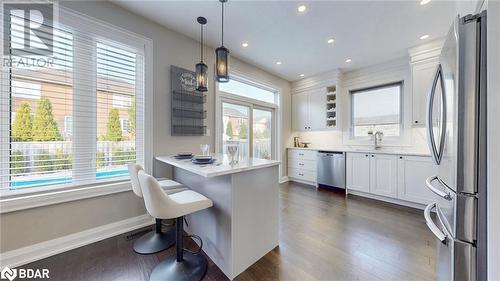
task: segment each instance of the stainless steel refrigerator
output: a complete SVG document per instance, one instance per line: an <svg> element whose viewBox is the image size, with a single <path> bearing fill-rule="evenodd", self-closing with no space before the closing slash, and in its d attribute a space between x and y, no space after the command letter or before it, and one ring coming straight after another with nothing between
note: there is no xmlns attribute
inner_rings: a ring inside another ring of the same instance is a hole
<svg viewBox="0 0 500 281"><path fill-rule="evenodd" d="M486 10L479 14L456 18L446 38L428 99L427 112L427 130L429 147L434 161L438 166L438 175L429 175L425 185L436 194L436 201L425 208L424 214L427 225L438 240L437 259L437 280L486 280L487 249L486 244L486 187L486 56Z"/></svg>

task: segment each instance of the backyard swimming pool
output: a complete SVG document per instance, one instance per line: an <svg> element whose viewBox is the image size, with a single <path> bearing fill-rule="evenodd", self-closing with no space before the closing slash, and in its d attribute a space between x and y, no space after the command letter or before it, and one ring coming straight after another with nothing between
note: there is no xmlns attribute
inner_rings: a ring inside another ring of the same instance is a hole
<svg viewBox="0 0 500 281"><path fill-rule="evenodd" d="M68 176L69 177L64 177L44 179L28 180L17 181L13 181L9 184L11 188L20 188L37 186L44 185L55 184L68 183L72 181L72 177ZM118 170L108 171L96 172L96 178L99 179L113 177L123 176L128 175L128 171L126 170Z"/></svg>

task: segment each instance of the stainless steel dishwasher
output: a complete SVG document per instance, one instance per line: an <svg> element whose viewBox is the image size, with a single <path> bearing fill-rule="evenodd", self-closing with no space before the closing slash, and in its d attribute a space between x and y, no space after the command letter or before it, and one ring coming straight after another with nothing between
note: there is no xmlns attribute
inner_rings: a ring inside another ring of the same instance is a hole
<svg viewBox="0 0 500 281"><path fill-rule="evenodd" d="M344 152L326 151L319 151L318 153L317 180L318 186L324 185L325 186L335 187L345 189L345 156Z"/></svg>

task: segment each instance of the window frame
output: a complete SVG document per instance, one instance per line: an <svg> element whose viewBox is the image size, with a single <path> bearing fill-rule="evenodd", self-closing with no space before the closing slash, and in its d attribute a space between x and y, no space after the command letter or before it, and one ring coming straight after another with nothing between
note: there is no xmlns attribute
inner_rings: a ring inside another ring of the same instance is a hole
<svg viewBox="0 0 500 281"><path fill-rule="evenodd" d="M379 84L372 86L365 87L353 89L348 91L350 108L349 109L349 114L348 118L349 122L348 126L349 130L348 134L349 136L349 140L354 141L371 142L373 137L371 136L355 136L354 133L354 101L353 103L354 94L365 91L375 90L397 85L400 89L399 94L399 136L384 136L383 139L390 142L385 144L391 144L400 141L404 139L405 132L404 115L405 115L404 108L405 103L404 98L405 89L404 80L400 80L393 82Z"/></svg>
<svg viewBox="0 0 500 281"><path fill-rule="evenodd" d="M144 108L153 108L153 40L92 17L74 11L64 7L59 7L59 23L72 27L77 31L91 33L96 37L96 41L106 42L106 39L111 40L130 47L141 51L143 56L142 70L136 79L141 79L143 86L143 107L138 106L136 110L141 110L143 118L143 140L142 147L145 170L152 173L153 160L152 143L153 145L152 131L153 111ZM16 192L11 195L7 195L0 198L0 214L20 210L78 200L122 192L131 190L130 180L122 180L113 182L99 182L88 184L65 186L57 185L41 187L34 187ZM10 146L10 134L1 129L0 134L2 151L7 151ZM0 168L8 168L10 157L9 153L3 153L0 157ZM7 111L3 110L0 118L10 119L10 107ZM1 71L2 79L9 79L8 71ZM2 83L2 91L8 91L9 83ZM0 28L1 35L3 33L3 24ZM3 43L0 50L3 54Z"/></svg>
<svg viewBox="0 0 500 281"><path fill-rule="evenodd" d="M215 149L216 153L222 153L222 147L223 141L222 136L218 133L222 131L223 123L223 103L226 102L250 106L249 122L253 123L253 108L268 110L271 109L273 112L273 119L272 146L273 146L272 159L281 159L282 152L281 151L280 146L282 135L281 126L278 125L283 123L282 122L280 105L282 101L281 90L277 86L260 82L258 78L250 77L236 70L232 70L230 74L230 78L238 81L244 83L270 91L275 92L275 103L269 103L254 99L229 93L219 90L219 82L215 82L215 93L216 97L215 106L216 111L215 118ZM249 134L252 138L248 140L251 146L253 140L252 131L249 123ZM250 148L249 153L254 153ZM280 170L280 178L281 176L281 168Z"/></svg>

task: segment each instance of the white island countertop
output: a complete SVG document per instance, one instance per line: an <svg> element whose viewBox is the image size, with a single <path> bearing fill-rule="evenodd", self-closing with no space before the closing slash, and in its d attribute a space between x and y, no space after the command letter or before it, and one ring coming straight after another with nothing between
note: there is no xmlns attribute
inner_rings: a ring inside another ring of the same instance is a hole
<svg viewBox="0 0 500 281"><path fill-rule="evenodd" d="M191 163L191 159L179 160L175 159L173 155L165 156L156 156L157 160L170 165L196 174L205 177L213 177L231 174L279 165L281 161L255 158L244 158L240 159L238 164L234 165L230 165L230 160L227 155L219 154L213 155L216 160L213 164L199 165Z"/></svg>

